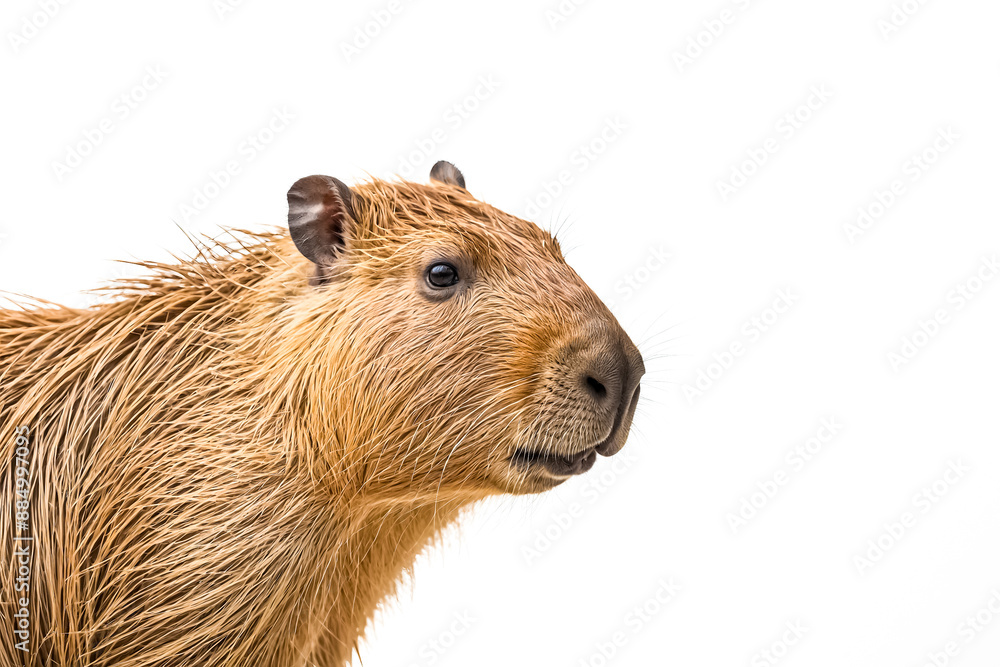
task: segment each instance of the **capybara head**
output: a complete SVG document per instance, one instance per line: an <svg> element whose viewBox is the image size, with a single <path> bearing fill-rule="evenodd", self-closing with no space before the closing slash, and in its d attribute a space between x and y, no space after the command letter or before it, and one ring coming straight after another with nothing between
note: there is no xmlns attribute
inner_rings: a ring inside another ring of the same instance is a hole
<svg viewBox="0 0 1000 667"><path fill-rule="evenodd" d="M377 180L351 188L335 178L314 175L297 181L288 192L290 231L311 284L282 335L301 338L285 349L309 350L313 376L297 407L307 412L314 442L332 467L353 472L361 490L405 495L523 493L545 490L591 468L598 454L609 456L621 450L630 429L644 368L640 353L608 309L566 262L554 237L539 227L475 199L466 189L463 175L451 163L439 162L431 172L432 185Z"/></svg>

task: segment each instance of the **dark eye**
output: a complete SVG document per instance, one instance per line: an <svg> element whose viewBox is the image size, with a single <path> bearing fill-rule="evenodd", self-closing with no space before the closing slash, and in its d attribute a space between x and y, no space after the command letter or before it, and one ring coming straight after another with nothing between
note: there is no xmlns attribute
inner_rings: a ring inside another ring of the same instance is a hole
<svg viewBox="0 0 1000 667"><path fill-rule="evenodd" d="M433 288L446 288L455 285L459 280L459 275L457 270L453 265L443 262L439 262L430 266L427 272L427 281Z"/></svg>

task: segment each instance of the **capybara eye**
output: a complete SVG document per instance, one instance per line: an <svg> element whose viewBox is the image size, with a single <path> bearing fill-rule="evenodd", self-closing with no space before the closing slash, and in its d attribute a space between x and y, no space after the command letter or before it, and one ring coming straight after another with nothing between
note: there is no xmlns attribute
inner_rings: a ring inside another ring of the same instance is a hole
<svg viewBox="0 0 1000 667"><path fill-rule="evenodd" d="M438 262L429 267L427 273L427 281L432 287L440 289L446 288L455 285L459 280L459 275L457 269L451 264L443 262Z"/></svg>

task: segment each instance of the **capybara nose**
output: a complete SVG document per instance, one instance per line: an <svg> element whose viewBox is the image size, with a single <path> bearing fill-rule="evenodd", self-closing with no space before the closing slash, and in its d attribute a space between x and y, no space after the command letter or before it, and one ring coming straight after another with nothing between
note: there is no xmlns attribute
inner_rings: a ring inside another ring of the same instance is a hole
<svg viewBox="0 0 1000 667"><path fill-rule="evenodd" d="M616 325L612 327L602 327L591 335L587 343L576 350L570 363L571 368L575 368L576 382L581 402L588 406L603 427L601 438L595 445L597 452L608 457L620 450L626 440L639 394L639 384L645 370L641 354L624 332Z"/></svg>

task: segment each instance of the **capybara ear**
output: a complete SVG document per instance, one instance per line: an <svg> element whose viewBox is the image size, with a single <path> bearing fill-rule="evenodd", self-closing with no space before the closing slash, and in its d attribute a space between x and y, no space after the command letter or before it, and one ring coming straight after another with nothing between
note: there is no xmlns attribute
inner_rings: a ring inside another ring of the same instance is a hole
<svg viewBox="0 0 1000 667"><path fill-rule="evenodd" d="M346 246L356 220L353 205L353 193L347 185L335 178L314 174L296 181L288 192L287 197L289 209L288 220L290 234L299 251L318 266L319 271L333 263Z"/></svg>
<svg viewBox="0 0 1000 667"><path fill-rule="evenodd" d="M464 176L460 170L453 164L447 161L442 160L437 162L432 168L430 174L431 179L443 183L457 186L463 189L467 189Z"/></svg>

